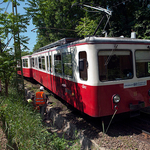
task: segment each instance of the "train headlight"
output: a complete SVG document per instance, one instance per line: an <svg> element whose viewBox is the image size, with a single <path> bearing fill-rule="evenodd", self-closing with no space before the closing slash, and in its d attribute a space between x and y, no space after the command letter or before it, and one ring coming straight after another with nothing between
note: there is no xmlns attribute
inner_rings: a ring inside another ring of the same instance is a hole
<svg viewBox="0 0 150 150"><path fill-rule="evenodd" d="M113 96L113 102L115 103L119 103L120 101L120 96L117 94Z"/></svg>

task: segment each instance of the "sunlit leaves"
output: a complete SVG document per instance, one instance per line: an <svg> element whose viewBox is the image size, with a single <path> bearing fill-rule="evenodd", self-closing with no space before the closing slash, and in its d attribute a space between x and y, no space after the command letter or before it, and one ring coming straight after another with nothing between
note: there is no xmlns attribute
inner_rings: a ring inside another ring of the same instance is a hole
<svg viewBox="0 0 150 150"><path fill-rule="evenodd" d="M16 36L17 34L27 32L27 25L29 25L29 20L30 22L29 18L26 17L26 15L18 14L20 13L16 14L12 12L8 13L9 12L3 12L5 13L0 13L0 29L1 27L0 34L1 32L0 37L3 42L8 36L8 35L15 37L15 40L13 41L18 42L19 42L19 40L23 41L21 43L23 48L25 49L28 47L24 44L28 44L27 43L29 39L30 38L26 38L26 41L24 37L20 36L21 37ZM23 1L25 0L17 0L15 5L18 6L20 5L19 1L25 2ZM10 2L9 0L5 0L4 2ZM16 1L12 2L15 3L15 2ZM15 43L13 44L16 45Z"/></svg>
<svg viewBox="0 0 150 150"><path fill-rule="evenodd" d="M16 64L15 60L14 55L12 55L11 56L10 51L3 51L5 52L1 53L0 58L0 79L3 81L7 80L9 82L11 76L15 70L14 69L14 68Z"/></svg>
<svg viewBox="0 0 150 150"><path fill-rule="evenodd" d="M78 34L80 37L84 36L84 37L89 35L93 35L94 31L94 28L95 30L97 25L96 21L92 20L88 19L90 18L85 17L80 19L82 20L78 22L80 23L79 24L76 28L77 35Z"/></svg>

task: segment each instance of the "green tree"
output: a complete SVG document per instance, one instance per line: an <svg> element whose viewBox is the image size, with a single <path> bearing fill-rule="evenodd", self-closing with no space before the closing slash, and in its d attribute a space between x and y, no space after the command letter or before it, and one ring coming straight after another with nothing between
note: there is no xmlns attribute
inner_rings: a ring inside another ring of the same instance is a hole
<svg viewBox="0 0 150 150"><path fill-rule="evenodd" d="M10 82L13 77L12 75L14 74L16 67L15 67L16 65L15 56L9 53L11 52L9 50L5 50L7 51L2 51L4 52L0 53L0 78L5 85L5 93L7 97L8 95L8 86Z"/></svg>
<svg viewBox="0 0 150 150"><path fill-rule="evenodd" d="M7 38L8 34L11 36L11 37L8 42L4 48L2 53L6 53L5 52L4 50L8 47L7 46L11 40L12 39L14 39L14 51L15 60L14 58L15 63L16 65L18 60L19 61L21 62L21 51L20 47L22 47L22 50L27 49L27 46L26 46L28 39L29 41L28 37L27 37L22 34L21 36L20 33L23 33L27 31L27 27L29 20L30 19L25 16L26 15L22 15L17 12L17 6L20 4L15 0L13 0L12 3L12 13L6 13L8 12L0 13L0 37L3 43L5 42L3 41ZM21 83L22 85L22 87L24 87L23 84L23 77L22 75L20 80L20 76L17 73L17 69L15 69L16 75L15 73L16 81L16 87L18 90L19 92L19 87ZM6 69L10 69L9 68L8 66L6 67L5 65ZM3 2L7 2L10 0L6 0ZM3 64L1 66L3 69ZM19 1L23 1L25 0L21 0ZM3 57L6 58L3 55L2 55ZM4 62L5 62L5 60L4 58ZM7 81L9 81L8 78ZM9 84L4 84L7 85ZM7 64L9 65L11 64ZM3 80L2 78L1 80ZM25 89L21 89L23 90Z"/></svg>
<svg viewBox="0 0 150 150"><path fill-rule="evenodd" d="M91 20L87 17L83 17L85 18L81 18L81 21L79 21L79 25L76 27L76 31L77 33L80 37L84 36L85 37L89 35L93 35L95 28L96 30L97 24L95 20Z"/></svg>
<svg viewBox="0 0 150 150"><path fill-rule="evenodd" d="M74 0L75 1L64 0L50 0L52 1L46 0L36 0L32 1L28 0L29 7L26 8L27 11L29 16L31 16L33 19L33 23L36 27L38 35L37 36L37 43L35 46L34 50L36 50L40 47L44 46L50 43L65 37L78 37L77 33L75 32L75 28L79 19L82 17L84 17L84 12L82 9L78 9L78 7L77 6L73 7L71 6L78 1Z"/></svg>
<svg viewBox="0 0 150 150"><path fill-rule="evenodd" d="M150 16L150 3L148 1L144 1L144 0L138 3L140 4L137 6L141 6L135 11L135 15L134 17L135 23L133 27L133 28L137 33L138 38L150 39L150 18L149 20Z"/></svg>
<svg viewBox="0 0 150 150"><path fill-rule="evenodd" d="M113 32L113 36L119 36L123 35L127 37L130 37L131 33L131 30L134 30L137 34L137 38L149 38L150 34L149 35L150 28L149 23L150 13L150 9L149 0L139 0L141 1L129 0L124 1L118 0L107 0L107 5L110 10L112 10L113 14L110 21L111 25L111 29L109 31Z"/></svg>
<svg viewBox="0 0 150 150"><path fill-rule="evenodd" d="M28 0L29 7L26 7L27 13L29 16L33 18L33 23L36 27L37 34L37 43L34 47L34 51L35 50L50 43L65 37L84 37L89 35L93 35L93 34L97 27L104 13L99 11L92 13L93 10L88 9L82 6L82 4L86 4L92 6L99 6L106 9L106 8L112 11L112 16L108 24L105 29L109 36L115 36L117 37L123 35L126 37L130 37L131 31L133 28L138 34L137 38L149 38L149 30L150 32L149 25L150 9L149 0L142 0L138 1L132 0L124 0L126 1L118 0L100 0L102 1L96 0L70 0L72 1L66 0ZM97 31L96 35L101 35L107 20L106 16L101 25Z"/></svg>

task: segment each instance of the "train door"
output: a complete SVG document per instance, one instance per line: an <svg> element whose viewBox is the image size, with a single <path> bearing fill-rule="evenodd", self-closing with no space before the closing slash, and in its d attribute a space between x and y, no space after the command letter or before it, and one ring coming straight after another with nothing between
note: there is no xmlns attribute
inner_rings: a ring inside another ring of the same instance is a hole
<svg viewBox="0 0 150 150"><path fill-rule="evenodd" d="M38 54L36 58L37 62L37 68L36 73L37 81L40 82L40 65L39 58L40 58Z"/></svg>
<svg viewBox="0 0 150 150"><path fill-rule="evenodd" d="M73 82L69 81L73 79L73 66L72 61L73 61L72 57L72 53L70 52L65 52L63 53L62 54L62 72L63 76L62 89L62 93L66 100L72 104L74 107L74 103L75 103L73 99L71 98L73 98L72 94L74 93L74 86Z"/></svg>
<svg viewBox="0 0 150 150"><path fill-rule="evenodd" d="M79 78L83 81L87 81L88 79L88 67L87 56L87 52L85 51L80 51L79 54ZM86 86L82 85L82 87L77 87L76 91L76 95L78 95L76 101L77 99L76 106L79 110L84 111L85 107L85 104L89 98L89 93L87 93L87 91Z"/></svg>
<svg viewBox="0 0 150 150"><path fill-rule="evenodd" d="M53 87L57 94L61 97L62 97L62 90L61 86L62 82L62 57L60 51L55 51L57 52L53 55L54 57L54 75L53 79L54 83Z"/></svg>
<svg viewBox="0 0 150 150"><path fill-rule="evenodd" d="M49 82L48 85L49 83L49 88L52 92L53 90L53 80L52 71L53 73L52 68L52 52L50 50L48 53L48 64L49 70L48 68L49 72L49 75L48 73L49 77Z"/></svg>
<svg viewBox="0 0 150 150"><path fill-rule="evenodd" d="M33 77L32 72L32 59L30 55L29 60L29 77L33 78L31 77Z"/></svg>
<svg viewBox="0 0 150 150"><path fill-rule="evenodd" d="M37 71L38 67L38 61L37 57L38 56L34 57L35 65L34 77L37 81L38 77L38 69Z"/></svg>
<svg viewBox="0 0 150 150"><path fill-rule="evenodd" d="M47 82L46 87L49 88L49 71L50 73L49 66L49 62L48 55L46 55L46 71L47 73L46 78Z"/></svg>

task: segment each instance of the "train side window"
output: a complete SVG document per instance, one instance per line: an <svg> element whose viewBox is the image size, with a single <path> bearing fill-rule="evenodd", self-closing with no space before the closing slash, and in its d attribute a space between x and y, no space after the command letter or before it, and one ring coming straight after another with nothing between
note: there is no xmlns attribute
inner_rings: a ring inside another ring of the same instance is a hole
<svg viewBox="0 0 150 150"><path fill-rule="evenodd" d="M43 55L41 58L42 64L41 62L42 66L42 69L45 70L45 57Z"/></svg>
<svg viewBox="0 0 150 150"><path fill-rule="evenodd" d="M24 65L24 59L22 59L22 67L26 67Z"/></svg>
<svg viewBox="0 0 150 150"><path fill-rule="evenodd" d="M55 55L54 56L54 63L55 69L55 73L61 75L62 73L62 68L61 55L59 54Z"/></svg>
<svg viewBox="0 0 150 150"><path fill-rule="evenodd" d="M146 77L150 77L150 51L148 50L137 50L135 51L136 65L136 76L139 78Z"/></svg>
<svg viewBox="0 0 150 150"><path fill-rule="evenodd" d="M25 59L25 62L27 68L28 66L28 59Z"/></svg>
<svg viewBox="0 0 150 150"><path fill-rule="evenodd" d="M80 78L83 80L87 80L88 76L87 71L88 66L87 65L87 55L85 51L81 51L83 52L79 52L79 68Z"/></svg>
<svg viewBox="0 0 150 150"><path fill-rule="evenodd" d="M71 77L73 77L73 73L72 60L72 54L70 53L64 53L62 54L63 66L63 75L66 76L73 78Z"/></svg>
<svg viewBox="0 0 150 150"><path fill-rule="evenodd" d="M28 67L28 59L23 59L22 63L23 67Z"/></svg>
<svg viewBox="0 0 150 150"><path fill-rule="evenodd" d="M34 62L34 58L31 59L32 63L32 67L35 67Z"/></svg>
<svg viewBox="0 0 150 150"><path fill-rule="evenodd" d="M37 59L36 57L35 60L35 68L38 68Z"/></svg>
<svg viewBox="0 0 150 150"><path fill-rule="evenodd" d="M48 73L49 71L49 63L48 56L46 56L47 69Z"/></svg>
<svg viewBox="0 0 150 150"><path fill-rule="evenodd" d="M38 60L39 65L39 69L43 69L40 67L42 67L41 62L41 57L38 58L39 62Z"/></svg>
<svg viewBox="0 0 150 150"><path fill-rule="evenodd" d="M46 56L47 66L47 71L50 72L51 72L51 57L50 55L48 60L48 56Z"/></svg>
<svg viewBox="0 0 150 150"><path fill-rule="evenodd" d="M45 57L43 56L41 57L39 57L39 69L41 69L45 70Z"/></svg>

